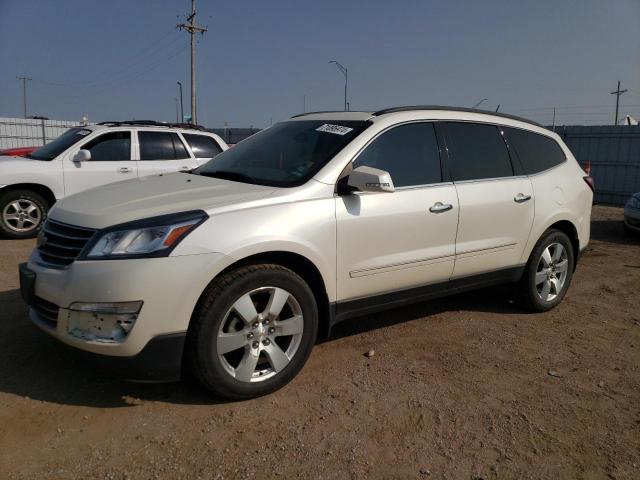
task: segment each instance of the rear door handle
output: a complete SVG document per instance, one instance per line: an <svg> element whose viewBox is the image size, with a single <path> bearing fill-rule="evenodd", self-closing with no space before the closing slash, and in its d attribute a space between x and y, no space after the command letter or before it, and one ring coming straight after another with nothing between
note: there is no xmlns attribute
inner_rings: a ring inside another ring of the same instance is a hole
<svg viewBox="0 0 640 480"><path fill-rule="evenodd" d="M120 167L118 170L119 173L129 173L133 171L134 170L130 167Z"/></svg>
<svg viewBox="0 0 640 480"><path fill-rule="evenodd" d="M514 201L517 203L523 203L531 199L532 198L531 195L526 195L522 193L518 193L514 198Z"/></svg>
<svg viewBox="0 0 640 480"><path fill-rule="evenodd" d="M440 202L436 202L433 206L429 208L429 211L433 213L441 213L452 209L454 205L448 204L444 204Z"/></svg>

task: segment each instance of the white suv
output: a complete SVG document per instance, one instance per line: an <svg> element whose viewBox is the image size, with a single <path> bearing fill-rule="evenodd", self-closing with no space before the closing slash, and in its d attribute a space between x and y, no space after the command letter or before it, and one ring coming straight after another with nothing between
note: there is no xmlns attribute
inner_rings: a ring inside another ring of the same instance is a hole
<svg viewBox="0 0 640 480"><path fill-rule="evenodd" d="M26 157L0 157L0 233L11 238L25 238L35 236L53 203L68 195L106 184L147 175L195 169L228 148L221 138L196 126L157 123L150 121L129 121L125 122L107 122L96 125L71 128L61 136Z"/></svg>
<svg viewBox="0 0 640 480"><path fill-rule="evenodd" d="M131 379L166 379L179 377L182 367L192 371L208 389L223 397L239 399L262 395L283 386L302 368L317 338L326 337L337 322L379 310L488 285L514 283L524 306L540 312L555 307L567 292L579 253L588 244L593 193L573 155L556 134L525 120L509 116L442 107L405 107L374 112L338 112L306 114L275 125L249 138L193 172L162 175L107 186L66 198L55 205L28 263L21 266L21 289L33 322L58 339L106 363L106 371L123 371Z"/></svg>

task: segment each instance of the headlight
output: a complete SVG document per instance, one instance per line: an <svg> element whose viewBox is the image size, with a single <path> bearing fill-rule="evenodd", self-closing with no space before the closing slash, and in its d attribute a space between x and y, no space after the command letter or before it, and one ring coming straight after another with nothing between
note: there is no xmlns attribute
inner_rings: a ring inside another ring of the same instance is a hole
<svg viewBox="0 0 640 480"><path fill-rule="evenodd" d="M208 218L205 212L196 211L167 215L123 224L100 231L87 247L85 258L90 259L107 259L145 257L159 257L168 255L186 235Z"/></svg>
<svg viewBox="0 0 640 480"><path fill-rule="evenodd" d="M632 197L628 200L627 205L628 207L636 209L640 209L640 199L634 196L635 197Z"/></svg>

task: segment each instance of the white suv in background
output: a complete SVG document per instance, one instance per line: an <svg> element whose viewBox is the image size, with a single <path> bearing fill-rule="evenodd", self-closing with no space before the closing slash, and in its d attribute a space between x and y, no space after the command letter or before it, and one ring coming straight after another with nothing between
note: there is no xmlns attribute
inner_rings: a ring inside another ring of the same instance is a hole
<svg viewBox="0 0 640 480"><path fill-rule="evenodd" d="M122 122L106 122L95 125L74 127L53 141L25 157L0 157L0 234L12 238L25 238L35 236L53 203L68 195L106 184L153 174L191 170L201 165L228 148L226 144L220 137L197 126L166 124L149 121L126 121Z"/></svg>
<svg viewBox="0 0 640 480"><path fill-rule="evenodd" d="M514 283L523 305L533 311L546 311L556 306L566 295L579 254L589 242L592 191L579 164L557 135L534 123L511 116L442 107L404 107L373 112L339 112L304 114L255 134L193 172L161 175L105 186L61 200L53 207L30 260L20 267L22 295L30 306L30 319L50 335L104 363L107 372L123 371L129 379L176 379L186 367L209 389L222 397L239 399L262 395L283 386L301 369L318 337L326 337L335 323L379 310L489 285Z"/></svg>

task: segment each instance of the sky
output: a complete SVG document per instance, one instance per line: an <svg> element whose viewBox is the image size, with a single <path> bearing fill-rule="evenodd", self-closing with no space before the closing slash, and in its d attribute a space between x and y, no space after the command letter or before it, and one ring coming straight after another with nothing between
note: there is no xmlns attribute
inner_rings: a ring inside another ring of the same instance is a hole
<svg viewBox="0 0 640 480"><path fill-rule="evenodd" d="M303 111L343 109L344 77L329 60L336 60L348 68L350 109L373 110L400 105L433 104L471 107L485 98L480 107L519 115L550 125L556 108L556 124L612 124L614 116L617 80L629 91L620 98L620 116L631 114L640 120L640 0L366 0L196 0L197 22L209 28L197 43L197 83L198 123L211 127L265 127ZM27 75L28 114L76 121L87 115L90 121L133 119L176 120L177 80L184 84L184 114L189 114L190 55L188 34L175 28L192 6L190 0L0 0L0 117L22 117L22 83L15 76Z"/></svg>

